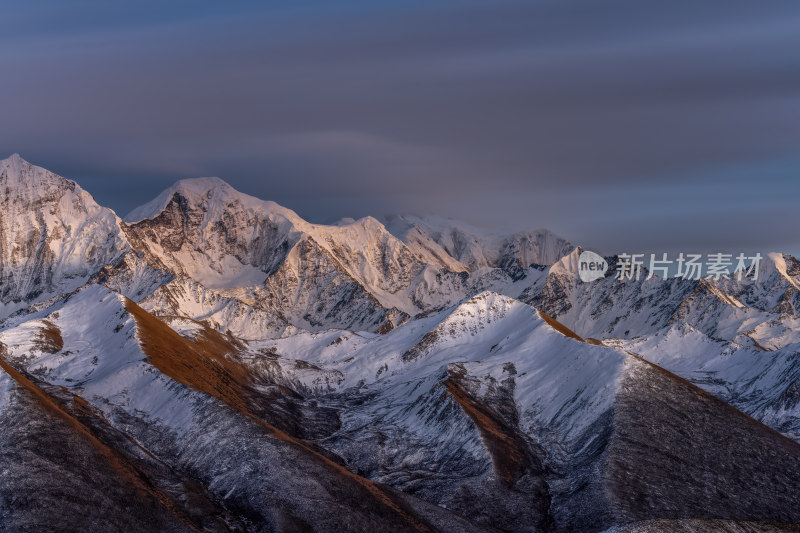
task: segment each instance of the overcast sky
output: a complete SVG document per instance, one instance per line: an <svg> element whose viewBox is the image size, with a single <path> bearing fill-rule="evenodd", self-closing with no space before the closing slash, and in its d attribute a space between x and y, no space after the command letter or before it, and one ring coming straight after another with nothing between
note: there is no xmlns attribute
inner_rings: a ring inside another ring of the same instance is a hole
<svg viewBox="0 0 800 533"><path fill-rule="evenodd" d="M198 0L117 2L5 1L0 22L0 158L14 153L77 181L99 201L123 215L182 177L219 176L243 192L282 203L313 222L392 213L433 213L496 228L547 228L601 253L648 251L785 251L800 255L800 2L670 0L372 1L203 2Z"/></svg>

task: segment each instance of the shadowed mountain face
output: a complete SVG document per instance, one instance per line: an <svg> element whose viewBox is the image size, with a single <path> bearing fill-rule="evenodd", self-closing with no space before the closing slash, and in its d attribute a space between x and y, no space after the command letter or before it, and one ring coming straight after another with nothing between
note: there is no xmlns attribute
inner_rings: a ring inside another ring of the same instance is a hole
<svg viewBox="0 0 800 533"><path fill-rule="evenodd" d="M798 260L770 253L756 275L740 280L615 280L612 274L589 284L579 281L575 264L580 251L547 231L496 236L452 221L399 217L380 222L370 217L334 227L310 224L286 208L241 194L217 178L181 181L122 221L74 184L14 157L0 163L4 186L0 216L0 310L0 531L181 531L792 531L800 527L800 457Z"/></svg>
<svg viewBox="0 0 800 533"><path fill-rule="evenodd" d="M116 531L193 531L192 527L139 482L119 459L86 433L84 428L57 411L24 386L11 384L9 403L0 415L3 431L0 437L0 467L3 473L0 489L0 521L5 531ZM9 381L9 375L3 374L3 381Z"/></svg>
<svg viewBox="0 0 800 533"><path fill-rule="evenodd" d="M645 520L655 515L666 518L718 518L800 523L800 494L798 490L800 463L800 445L770 429L686 382L651 364L641 364L623 381L613 420L614 431L605 461L608 473L606 484L613 513L628 520Z"/></svg>

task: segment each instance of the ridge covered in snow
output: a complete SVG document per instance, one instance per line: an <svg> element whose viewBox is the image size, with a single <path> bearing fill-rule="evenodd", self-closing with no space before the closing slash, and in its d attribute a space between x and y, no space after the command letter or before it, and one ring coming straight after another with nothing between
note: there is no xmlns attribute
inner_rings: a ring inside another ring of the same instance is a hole
<svg viewBox="0 0 800 533"><path fill-rule="evenodd" d="M567 241L545 229L516 233L509 235L477 228L467 223L433 216L420 217L412 216L391 216L386 218L387 230L408 244L414 243L429 249L434 253L450 256L470 270L495 267L524 270L532 265L551 265L568 253L572 247Z"/></svg>
<svg viewBox="0 0 800 533"><path fill-rule="evenodd" d="M691 280L658 278L621 281L614 277L615 257L605 277L585 284L576 273L581 249L545 230L502 235L436 217L361 218L330 225L311 224L282 206L241 193L217 177L181 180L122 220L74 183L13 156L0 162L0 420L0 529L45 529L68 515L85 529L175 530L594 531L658 523L670 528L712 518L733 532L765 521L795 529L800 513L800 261L786 254L766 254L756 277ZM101 499L114 516L102 517L91 501ZM13 505L21 493L31 505Z"/></svg>

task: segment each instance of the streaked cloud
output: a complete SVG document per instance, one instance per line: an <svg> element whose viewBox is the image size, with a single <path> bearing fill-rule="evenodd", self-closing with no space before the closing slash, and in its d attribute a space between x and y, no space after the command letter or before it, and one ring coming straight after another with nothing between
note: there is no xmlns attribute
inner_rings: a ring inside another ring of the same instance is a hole
<svg viewBox="0 0 800 533"><path fill-rule="evenodd" d="M547 227L594 248L610 251L651 243L654 249L686 246L763 246L800 252L800 237L784 219L800 197L797 160L800 134L800 8L796 2L688 1L659 2L530 0L486 2L240 2L110 3L10 2L0 23L0 153L13 152L81 181L100 200L123 213L181 177L216 174L243 191L286 204L308 218L324 221L368 214L429 211L503 227ZM729 190L760 199L746 207ZM726 221L709 228L709 211Z"/></svg>

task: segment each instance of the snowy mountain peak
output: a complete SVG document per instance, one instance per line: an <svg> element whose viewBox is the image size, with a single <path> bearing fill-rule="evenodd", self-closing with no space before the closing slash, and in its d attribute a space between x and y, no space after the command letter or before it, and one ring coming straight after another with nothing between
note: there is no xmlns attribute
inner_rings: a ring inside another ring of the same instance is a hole
<svg viewBox="0 0 800 533"><path fill-rule="evenodd" d="M18 166L27 163L18 153L14 153L5 159L0 160L0 168L13 165Z"/></svg>
<svg viewBox="0 0 800 533"><path fill-rule="evenodd" d="M435 330L441 336L445 337L465 334L474 335L490 325L510 316L520 317L521 320L512 321L512 328L519 328L521 324L529 324L537 322L536 311L530 306L507 296L490 291L485 291L466 300L454 308Z"/></svg>
<svg viewBox="0 0 800 533"><path fill-rule="evenodd" d="M571 278L578 279L579 275L579 259L580 255L584 250L580 247L575 247L570 253L564 256L551 266L549 271L551 275L554 274L564 276Z"/></svg>
<svg viewBox="0 0 800 533"><path fill-rule="evenodd" d="M551 265L567 254L573 247L569 242L548 230L543 229L507 234L475 228L467 223L439 217L391 216L385 219L387 230L407 244L422 246L436 256L448 255L465 268L472 271L484 268L501 268L516 278L521 277L523 271L533 265Z"/></svg>
<svg viewBox="0 0 800 533"><path fill-rule="evenodd" d="M13 166L11 165L20 166L26 164L31 165L21 157L19 153L13 153L8 157L0 161L0 168L7 166Z"/></svg>
<svg viewBox="0 0 800 533"><path fill-rule="evenodd" d="M81 190L74 182L61 177L41 167L35 166L23 159L20 155L15 153L9 157L0 161L0 183L8 187L13 187L18 190L33 190L40 189L44 187L50 188L55 187L66 187L72 190Z"/></svg>
<svg viewBox="0 0 800 533"><path fill-rule="evenodd" d="M459 304L456 311L468 311L482 309L507 309L512 306L518 305L527 307L527 305L520 302L509 296L492 291L487 290L475 295Z"/></svg>
<svg viewBox="0 0 800 533"><path fill-rule="evenodd" d="M0 318L28 305L77 288L98 270L121 255L130 247L122 235L115 212L97 205L92 197L75 183L42 168L31 164L16 154L0 162Z"/></svg>
<svg viewBox="0 0 800 533"><path fill-rule="evenodd" d="M153 200L133 210L124 218L125 222L132 224L147 219L153 219L163 212L176 197L183 199L188 206L201 209L212 215L217 215L231 204L235 204L237 208L267 212L281 215L292 220L300 220L296 213L273 202L262 200L239 191L223 180L216 177L205 177L179 180L171 186L163 191Z"/></svg>
<svg viewBox="0 0 800 533"><path fill-rule="evenodd" d="M237 192L232 186L223 180L217 177L201 177L197 178L191 178L179 180L171 187L168 190L174 194L176 192L188 198L195 197L201 197L211 195L229 195Z"/></svg>
<svg viewBox="0 0 800 533"><path fill-rule="evenodd" d="M788 254L774 253L768 253L768 257L777 272L791 284L795 289L800 290L800 261ZM764 269L766 267L760 267L760 269Z"/></svg>

